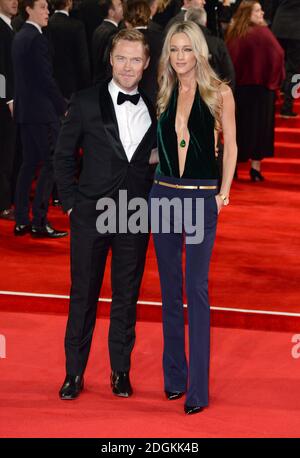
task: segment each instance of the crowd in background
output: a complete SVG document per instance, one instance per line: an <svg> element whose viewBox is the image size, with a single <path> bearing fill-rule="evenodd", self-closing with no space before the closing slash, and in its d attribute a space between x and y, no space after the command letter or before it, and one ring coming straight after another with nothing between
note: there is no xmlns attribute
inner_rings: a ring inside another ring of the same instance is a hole
<svg viewBox="0 0 300 458"><path fill-rule="evenodd" d="M161 50L166 32L174 21L192 21L199 25L199 32L204 34L208 46L210 64L220 78L228 82L234 92L236 103L238 153L238 162L251 161L249 173L252 181L262 181L261 160L274 154L274 136L275 98L281 88L284 94L281 115L290 118L297 116L293 111L292 76L300 72L300 0L271 0L265 1L233 0L132 0L52 0L49 4L50 15L41 31L46 40L41 54L41 62L33 62L33 57L28 50L28 65L21 61L21 38L26 20L26 6L34 7L35 3L46 0L21 0L18 7L18 0L0 0L0 73L6 77L6 95L0 99L0 219L15 220L19 229L14 235L22 235L32 229L28 215L31 182L39 174L33 206L36 235L51 237L67 235L51 227L47 219L47 200L52 195L52 203L59 206L59 198L53 180L52 157L60 122L67 108L67 104L73 93L110 77L110 47L114 36L121 28L135 28L143 33L150 47L150 64L143 77L140 86L155 105L157 92L157 72ZM55 113L50 117L47 96L56 101ZM44 100L36 98L35 88L38 84L45 93ZM30 76L32 84L22 88L23 73ZM47 133L35 126L48 124ZM46 153L40 154L43 142L47 142ZM47 83L40 80L47 74ZM219 143L220 159L222 147L220 139ZM29 125L36 127L30 131ZM38 205L44 209L37 210Z"/></svg>

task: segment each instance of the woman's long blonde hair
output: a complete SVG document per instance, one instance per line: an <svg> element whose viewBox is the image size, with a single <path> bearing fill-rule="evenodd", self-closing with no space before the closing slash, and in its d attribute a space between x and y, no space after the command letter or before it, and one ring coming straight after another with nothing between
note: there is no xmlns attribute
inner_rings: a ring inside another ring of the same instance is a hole
<svg viewBox="0 0 300 458"><path fill-rule="evenodd" d="M221 121L221 112L222 98L220 92L220 87L223 83L216 74L209 64L208 59L208 47L204 36L198 25L190 21L175 23L168 31L163 47L159 64L158 75L159 93L158 91L157 108L158 116L165 111L169 103L173 91L178 82L177 74L172 67L170 61L170 45L173 35L180 33L185 33L191 41L191 45L196 58L196 81L201 96L215 119L216 128L220 131Z"/></svg>

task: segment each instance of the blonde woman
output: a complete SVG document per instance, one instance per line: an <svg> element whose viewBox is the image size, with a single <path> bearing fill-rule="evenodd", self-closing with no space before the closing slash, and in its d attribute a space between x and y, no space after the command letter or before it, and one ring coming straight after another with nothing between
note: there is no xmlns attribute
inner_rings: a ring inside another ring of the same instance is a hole
<svg viewBox="0 0 300 458"><path fill-rule="evenodd" d="M203 35L196 24L187 21L174 24L169 30L163 47L159 70L158 121L158 143L159 163L150 197L152 228L159 270L163 304L163 323L164 343L163 364L165 393L169 400L178 399L186 393L184 410L188 414L200 413L208 403L209 348L210 336L210 310L208 296L208 273L211 254L215 238L218 215L222 208L229 203L229 194L235 168L237 152L235 134L234 101L230 87L220 81L208 63L208 49ZM189 367L186 359L184 334L182 253L184 246L186 251L186 287L189 323ZM223 174L219 191L218 170L215 155L215 130L222 130L224 139ZM170 211L163 204L157 221L154 214L155 201L174 204L174 209ZM203 241L197 231L203 225ZM171 229L166 231L166 222Z"/></svg>

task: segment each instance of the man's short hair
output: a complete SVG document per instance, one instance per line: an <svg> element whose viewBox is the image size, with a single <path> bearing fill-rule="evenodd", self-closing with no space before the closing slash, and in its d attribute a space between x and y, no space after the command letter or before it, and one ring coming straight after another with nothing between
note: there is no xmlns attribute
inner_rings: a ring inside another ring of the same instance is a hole
<svg viewBox="0 0 300 458"><path fill-rule="evenodd" d="M108 16L108 12L110 9L114 9L113 0L99 0L99 4L101 11L101 15L103 18L107 18Z"/></svg>
<svg viewBox="0 0 300 458"><path fill-rule="evenodd" d="M51 0L51 5L52 5L54 10L61 10L65 9L69 0Z"/></svg>
<svg viewBox="0 0 300 458"><path fill-rule="evenodd" d="M148 58L150 54L150 50L149 45L146 40L144 36L139 30L131 29L123 29L117 33L114 37L112 43L111 49L111 53L113 53L114 49L119 41L124 40L132 42L138 42L142 43L145 52L146 58Z"/></svg>
<svg viewBox="0 0 300 458"><path fill-rule="evenodd" d="M27 20L29 16L27 12L26 13L26 8L29 7L32 9L34 8L34 2L35 4L37 0L19 0L19 12L23 19Z"/></svg>

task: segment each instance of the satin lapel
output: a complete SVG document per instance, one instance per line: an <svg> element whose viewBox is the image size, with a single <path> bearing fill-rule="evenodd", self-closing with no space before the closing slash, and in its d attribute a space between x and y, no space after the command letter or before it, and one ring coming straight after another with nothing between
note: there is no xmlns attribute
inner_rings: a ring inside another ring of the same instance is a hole
<svg viewBox="0 0 300 458"><path fill-rule="evenodd" d="M125 159L128 163L128 159L122 144L120 140L117 119L115 113L113 102L109 93L108 88L108 84L106 83L100 86L99 95L99 99L100 109L102 117L103 123L109 142L116 153L120 158Z"/></svg>
<svg viewBox="0 0 300 458"><path fill-rule="evenodd" d="M148 151L150 152L153 146L153 137L155 136L156 128L157 121L155 112L154 107L153 105L143 93L144 92L140 91L140 94L144 101L148 109L151 120L151 124L140 143L139 144L132 157L131 161L133 161L135 157L139 154L140 151Z"/></svg>

